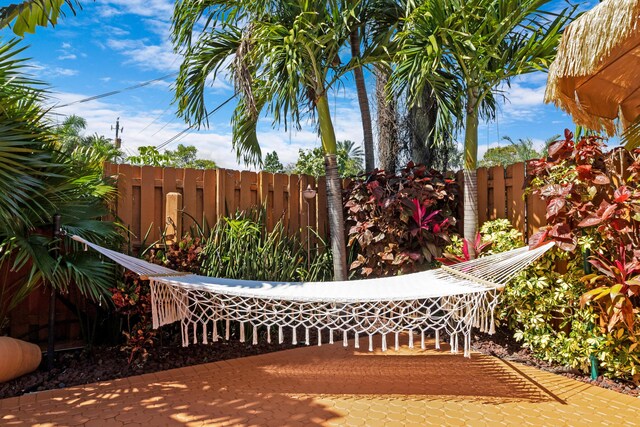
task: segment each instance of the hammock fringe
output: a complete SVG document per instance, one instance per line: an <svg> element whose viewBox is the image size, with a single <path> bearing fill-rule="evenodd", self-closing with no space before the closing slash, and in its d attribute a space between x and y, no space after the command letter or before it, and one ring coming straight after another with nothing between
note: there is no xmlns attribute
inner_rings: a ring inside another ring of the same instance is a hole
<svg viewBox="0 0 640 427"><path fill-rule="evenodd" d="M75 236L75 240L82 242L124 266L150 278L153 328L181 321L182 345L215 342L221 337L218 330L224 323L224 340L231 339L231 321L237 322L239 341L245 343L248 326L252 335L251 340L254 345L258 343L261 328L267 328L267 342L271 342L271 328L278 326L278 343L284 342L284 328L290 328L292 345L298 344L298 328L304 328L304 344L311 345L310 329L317 331L317 344L322 345L322 333L327 331L332 345L334 331L343 332L343 346L348 346L348 337L353 336L355 349L360 348L360 334L367 334L369 352L374 350L374 335L380 335L382 351L388 351L387 334L394 333L394 349L399 350L401 334L408 334L408 348L414 348L414 333L420 333L420 348L425 350L427 333L435 333L435 349L440 349L441 332L448 335L451 353L459 352L459 336L461 334L465 357L471 357L471 331L474 326L490 333L495 332L494 313L500 291L511 278L547 251L553 244L548 244L533 250L523 248L462 263L443 269L432 270L407 276L347 282L299 283L253 282L187 275L103 248ZM211 333L207 325L213 323Z"/></svg>

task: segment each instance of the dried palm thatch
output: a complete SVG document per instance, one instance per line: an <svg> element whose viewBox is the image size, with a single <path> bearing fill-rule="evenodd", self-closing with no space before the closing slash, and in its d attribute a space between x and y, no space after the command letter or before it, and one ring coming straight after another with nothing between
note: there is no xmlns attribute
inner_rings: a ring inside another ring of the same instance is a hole
<svg viewBox="0 0 640 427"><path fill-rule="evenodd" d="M640 0L606 0L584 14L567 27L560 43L556 59L550 66L545 98L546 103L552 102L571 115L577 124L598 131L605 131L609 136L616 133L616 122L619 118L622 128L626 127L640 116Z"/></svg>

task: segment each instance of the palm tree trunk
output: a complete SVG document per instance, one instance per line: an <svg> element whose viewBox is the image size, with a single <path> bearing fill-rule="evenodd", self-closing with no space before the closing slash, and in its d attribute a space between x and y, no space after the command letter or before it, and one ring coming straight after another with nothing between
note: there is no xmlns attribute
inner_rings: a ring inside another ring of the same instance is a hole
<svg viewBox="0 0 640 427"><path fill-rule="evenodd" d="M324 94L316 100L316 106L318 113L318 119L323 149L325 156L325 166L327 190L327 199L332 253L334 269L334 280L346 280L347 278L345 230L344 225L344 221L341 180L338 173L337 152L337 146L334 128L332 123L328 101Z"/></svg>
<svg viewBox="0 0 640 427"><path fill-rule="evenodd" d="M464 238L471 242L475 239L478 225L477 181L476 172L478 140L478 124L479 124L477 103L478 97L477 90L472 88L468 92L467 106L465 126L465 151L464 174Z"/></svg>
<svg viewBox="0 0 640 427"><path fill-rule="evenodd" d="M375 169L374 147L371 116L370 109L363 72L361 66L357 66L353 70L356 86L359 105L363 130L365 159L365 171L368 173ZM360 49L360 39L358 29L354 29L350 35L351 54L353 58L360 58L361 54Z"/></svg>
<svg viewBox="0 0 640 427"><path fill-rule="evenodd" d="M398 124L395 100L387 98L386 88L390 75L388 70L381 67L375 67L376 85L377 113L379 167L388 172L395 172L399 149L398 132L397 128Z"/></svg>
<svg viewBox="0 0 640 427"><path fill-rule="evenodd" d="M410 134L411 159L416 163L425 165L429 168L433 167L437 149L445 150L445 147L434 147L434 130L436 123L437 110L435 97L432 94L430 89L425 89L420 96L420 103L412 106L409 110L407 120Z"/></svg>

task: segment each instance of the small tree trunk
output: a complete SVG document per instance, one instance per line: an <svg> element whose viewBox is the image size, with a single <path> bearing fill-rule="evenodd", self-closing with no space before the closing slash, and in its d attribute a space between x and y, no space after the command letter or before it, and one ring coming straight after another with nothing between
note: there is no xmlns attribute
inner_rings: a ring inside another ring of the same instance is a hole
<svg viewBox="0 0 640 427"><path fill-rule="evenodd" d="M376 85L377 111L378 143L379 164L381 169L390 172L395 172L396 168L399 149L396 106L395 101L387 98L386 88L390 74L389 71L380 67L375 67Z"/></svg>
<svg viewBox="0 0 640 427"><path fill-rule="evenodd" d="M327 191L327 201L329 216L329 221L331 236L331 245L333 258L334 274L334 280L340 281L347 280L346 249L343 207L341 181L338 172L337 156L334 154L325 154L325 164Z"/></svg>
<svg viewBox="0 0 640 427"><path fill-rule="evenodd" d="M415 105L410 108L408 116L410 136L411 157L414 162L425 165L430 168L434 166L435 149L434 144L434 131L436 120L437 109L435 99L428 89L425 89L420 98L420 103ZM445 146L440 148L445 150Z"/></svg>
<svg viewBox="0 0 640 427"><path fill-rule="evenodd" d="M316 101L316 105L323 149L325 154L325 166L327 190L327 199L332 252L334 269L334 280L347 280L345 229L343 209L341 181L338 173L337 152L337 146L334 129L332 124L328 102L326 96L321 96Z"/></svg>
<svg viewBox="0 0 640 427"><path fill-rule="evenodd" d="M476 175L478 139L478 125L479 121L478 117L477 100L478 99L477 90L469 89L465 125L465 151L464 174L464 238L470 241L474 240L476 235L478 226L477 193L477 180Z"/></svg>
<svg viewBox="0 0 640 427"><path fill-rule="evenodd" d="M356 86L363 131L365 159L365 171L368 173L375 169L374 147L371 116L370 109L363 72L361 66L357 66L353 70ZM350 35L351 54L353 58L360 58L361 54L360 49L360 39L358 29L354 29Z"/></svg>

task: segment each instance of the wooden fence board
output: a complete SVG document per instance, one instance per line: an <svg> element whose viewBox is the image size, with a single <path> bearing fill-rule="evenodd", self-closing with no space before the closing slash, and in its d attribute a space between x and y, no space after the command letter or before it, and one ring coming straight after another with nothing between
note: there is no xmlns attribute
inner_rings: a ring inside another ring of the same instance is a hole
<svg viewBox="0 0 640 427"><path fill-rule="evenodd" d="M480 168L477 170L478 206L478 225L480 226L489 219L489 201L488 188L489 172L487 168ZM462 176L462 180L459 179L460 187L463 191L463 184L464 174L458 173L459 177ZM460 204L463 205L464 198L461 190ZM463 222L461 216L461 224Z"/></svg>
<svg viewBox="0 0 640 427"><path fill-rule="evenodd" d="M273 206L274 222L278 222L279 220L283 219L283 224L286 229L288 226L288 221L285 215L285 206L286 200L285 193L286 187L288 184L288 179L287 175L278 173L273 175Z"/></svg>
<svg viewBox="0 0 640 427"><path fill-rule="evenodd" d="M141 220L141 239L149 232L147 243L148 244L158 239L159 235L156 231L159 225L153 221L156 219L154 218L156 209L155 192L155 168L148 166L143 166L141 169L141 180L140 184L141 190L141 212L140 216Z"/></svg>
<svg viewBox="0 0 640 427"><path fill-rule="evenodd" d="M506 199L505 176L504 177L505 169L501 166L495 166L490 169L489 174L492 179L493 184L492 199L490 204L491 208L490 213L490 219L499 219L506 218Z"/></svg>
<svg viewBox="0 0 640 427"><path fill-rule="evenodd" d="M252 194L252 186L257 184L257 175L255 172L247 171L242 171L240 174L240 199L239 206L240 210L246 210L256 206L255 200L257 199Z"/></svg>
<svg viewBox="0 0 640 427"><path fill-rule="evenodd" d="M216 208L217 194L217 171L213 169L204 170L203 177L203 185L202 192L204 217L206 220L208 227L212 227L218 220Z"/></svg>
<svg viewBox="0 0 640 427"><path fill-rule="evenodd" d="M507 217L511 222L514 227L524 235L525 233L525 205L524 192L525 172L524 163L517 163L506 168L506 175L508 180L511 179L511 185L507 189Z"/></svg>
<svg viewBox="0 0 640 427"><path fill-rule="evenodd" d="M199 221L201 216L197 211L197 194L196 183L197 171L194 169L187 168L178 170L183 174L183 210L188 215L183 215L183 231L188 233L195 224L194 220Z"/></svg>
<svg viewBox="0 0 640 427"><path fill-rule="evenodd" d="M289 234L294 235L298 234L300 225L300 181L298 175L289 175L288 198L289 226Z"/></svg>

